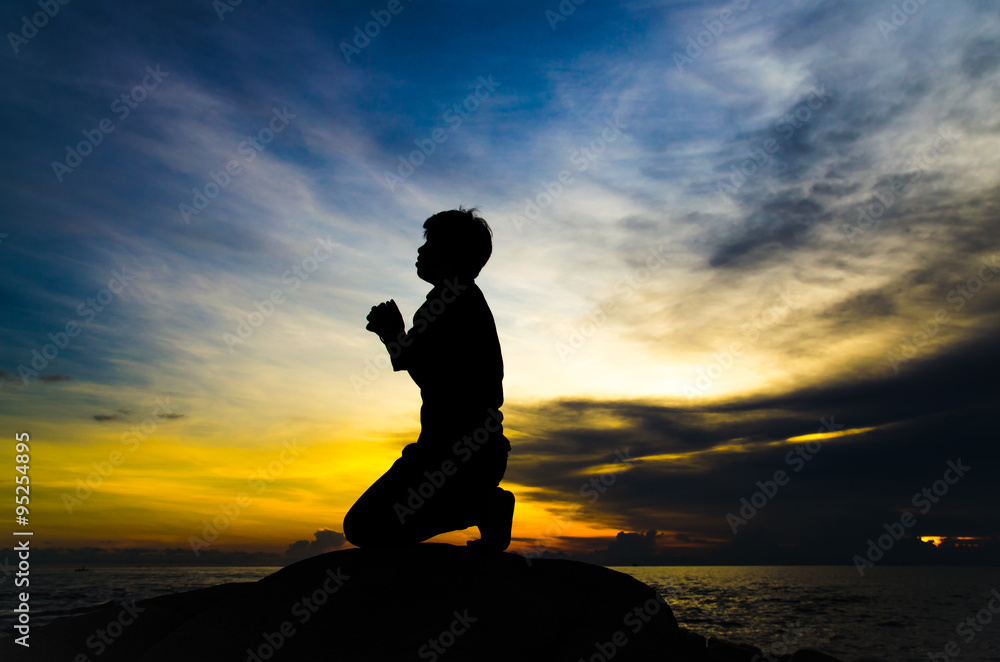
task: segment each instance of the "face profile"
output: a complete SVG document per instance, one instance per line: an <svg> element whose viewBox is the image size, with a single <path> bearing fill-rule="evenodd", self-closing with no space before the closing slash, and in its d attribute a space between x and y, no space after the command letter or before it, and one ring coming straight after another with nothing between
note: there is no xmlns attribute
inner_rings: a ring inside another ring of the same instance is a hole
<svg viewBox="0 0 1000 662"><path fill-rule="evenodd" d="M436 234L428 232L424 244L417 250L418 256L415 264L419 278L433 285L439 285L447 278L454 275L453 260L447 245Z"/></svg>

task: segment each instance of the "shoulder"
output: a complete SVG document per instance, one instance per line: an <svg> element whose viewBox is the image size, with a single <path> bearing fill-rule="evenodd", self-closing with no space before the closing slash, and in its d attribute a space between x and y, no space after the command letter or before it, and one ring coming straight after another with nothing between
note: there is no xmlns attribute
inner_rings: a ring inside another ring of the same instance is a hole
<svg viewBox="0 0 1000 662"><path fill-rule="evenodd" d="M455 302L464 306L475 305L486 305L485 296L474 280L468 279L455 278L453 279L447 279L433 291L429 297L434 296L448 302Z"/></svg>
<svg viewBox="0 0 1000 662"><path fill-rule="evenodd" d="M477 309L490 313L490 308L485 296L482 291L475 282L470 283L466 292L466 304Z"/></svg>

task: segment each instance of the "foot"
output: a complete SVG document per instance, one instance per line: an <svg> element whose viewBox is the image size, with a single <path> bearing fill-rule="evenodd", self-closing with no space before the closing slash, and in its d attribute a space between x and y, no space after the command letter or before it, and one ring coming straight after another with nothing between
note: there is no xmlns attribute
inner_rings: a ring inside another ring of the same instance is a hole
<svg viewBox="0 0 1000 662"><path fill-rule="evenodd" d="M514 496L511 492L498 488L490 497L484 514L478 525L481 537L479 540L471 540L466 544L471 548L486 551L501 552L509 548L515 500Z"/></svg>

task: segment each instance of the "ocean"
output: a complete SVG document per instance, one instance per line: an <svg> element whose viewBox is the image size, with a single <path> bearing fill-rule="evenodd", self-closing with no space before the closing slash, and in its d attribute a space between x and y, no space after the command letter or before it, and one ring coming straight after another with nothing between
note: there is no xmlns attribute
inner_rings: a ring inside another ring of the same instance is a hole
<svg viewBox="0 0 1000 662"><path fill-rule="evenodd" d="M861 578L853 566L759 566L755 567L614 567L652 586L671 607L681 626L701 634L755 645L776 656L803 647L814 647L849 662L869 655L897 661L957 660L961 662L1000 661L1000 567L877 567L867 569ZM33 622L36 626L114 600L146 598L230 582L255 581L279 569L270 567L178 568L96 568L80 573L72 568L32 568L30 593ZM15 593L11 576L0 581L0 633L5 637L11 634ZM944 654L949 641L960 649L956 656Z"/></svg>
<svg viewBox="0 0 1000 662"><path fill-rule="evenodd" d="M1000 567L876 567L866 569L863 578L853 566L760 566L752 567L640 567L614 568L649 584L668 602L681 626L704 635L749 643L777 655L800 647L812 647L849 662L869 655L889 660L926 662L932 652L944 655L945 646L952 641L961 649L957 656L936 656L934 660L1000 661L1000 599L991 592L1000 593ZM976 627L964 623L971 616ZM990 599L998 613L989 610Z"/></svg>

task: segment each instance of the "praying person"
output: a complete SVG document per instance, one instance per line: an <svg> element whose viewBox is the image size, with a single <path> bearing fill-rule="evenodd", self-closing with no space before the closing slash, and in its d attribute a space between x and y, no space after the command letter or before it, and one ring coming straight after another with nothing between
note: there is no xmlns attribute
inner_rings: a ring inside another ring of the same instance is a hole
<svg viewBox="0 0 1000 662"><path fill-rule="evenodd" d="M511 448L502 430L503 368L501 350L492 313L475 279L492 254L492 231L475 209L460 209L434 214L423 223L425 243L417 250L416 275L434 286L414 316L412 329L407 331L394 299L372 307L366 328L377 334L388 350L394 371L406 370L420 389L422 404L420 412L421 431L416 442L407 445L390 469L363 493L344 518L344 533L348 541L359 547L393 547L421 542L442 533L478 526L481 538L468 541L469 546L485 551L502 551L509 547L515 495L499 487Z"/></svg>

